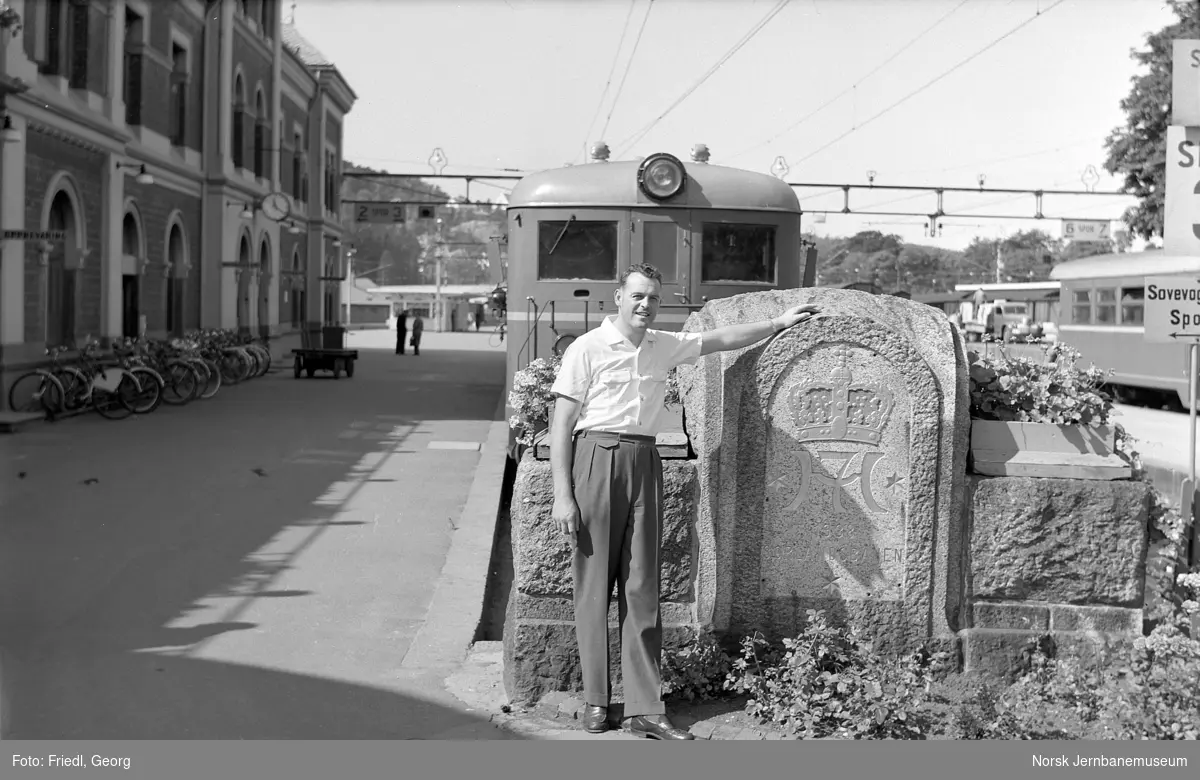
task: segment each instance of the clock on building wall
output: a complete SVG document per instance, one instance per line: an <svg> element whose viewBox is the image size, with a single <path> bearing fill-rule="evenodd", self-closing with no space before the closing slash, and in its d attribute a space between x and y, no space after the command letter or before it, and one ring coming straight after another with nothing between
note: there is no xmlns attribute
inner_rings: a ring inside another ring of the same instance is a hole
<svg viewBox="0 0 1200 780"><path fill-rule="evenodd" d="M262 203L262 211L265 216L270 219L278 222L286 218L290 213L290 202L286 195L280 192L275 192L265 197Z"/></svg>

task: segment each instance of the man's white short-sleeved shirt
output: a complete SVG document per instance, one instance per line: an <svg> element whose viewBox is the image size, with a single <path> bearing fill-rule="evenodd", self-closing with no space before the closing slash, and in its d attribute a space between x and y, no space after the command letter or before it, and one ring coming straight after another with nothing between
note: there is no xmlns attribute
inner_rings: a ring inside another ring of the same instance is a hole
<svg viewBox="0 0 1200 780"><path fill-rule="evenodd" d="M583 404L574 431L591 430L655 436L659 431L666 390L667 372L679 364L694 364L701 354L702 334L648 330L640 347L636 347L622 335L615 325L615 316L610 315L596 328L581 336L569 346L563 355L562 364L551 389L553 393L568 397Z"/></svg>

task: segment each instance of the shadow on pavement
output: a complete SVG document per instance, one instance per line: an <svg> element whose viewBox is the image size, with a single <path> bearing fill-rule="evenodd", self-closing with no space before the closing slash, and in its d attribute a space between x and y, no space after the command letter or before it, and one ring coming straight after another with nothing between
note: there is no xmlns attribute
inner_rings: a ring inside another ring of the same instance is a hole
<svg viewBox="0 0 1200 780"><path fill-rule="evenodd" d="M396 673L426 613L479 454L430 449L434 439L459 441L485 438L504 384L504 353L483 349L423 349L420 369L399 366L400 356L365 348L354 378L328 382L292 378L291 369L221 390L216 398L119 422L90 417L43 425L0 439L0 686L3 738L230 738L235 739L422 738L482 721L401 690Z"/></svg>

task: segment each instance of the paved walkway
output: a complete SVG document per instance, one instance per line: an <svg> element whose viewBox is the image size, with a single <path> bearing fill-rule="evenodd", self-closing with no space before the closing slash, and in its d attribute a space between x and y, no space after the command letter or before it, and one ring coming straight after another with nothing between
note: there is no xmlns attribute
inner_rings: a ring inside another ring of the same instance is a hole
<svg viewBox="0 0 1200 780"><path fill-rule="evenodd" d="M456 594L438 586L470 496L481 449L493 431L504 380L504 354L481 334L428 334L420 357L391 355L389 333L352 334L349 346L363 349L354 379L293 379L290 368L222 391L216 398L119 422L92 416L30 427L0 442L0 675L4 738L197 739L514 738L446 692L443 682L466 652L466 637L456 655L439 632L456 634L477 615L451 614ZM490 538L465 540L477 551L490 551Z"/></svg>

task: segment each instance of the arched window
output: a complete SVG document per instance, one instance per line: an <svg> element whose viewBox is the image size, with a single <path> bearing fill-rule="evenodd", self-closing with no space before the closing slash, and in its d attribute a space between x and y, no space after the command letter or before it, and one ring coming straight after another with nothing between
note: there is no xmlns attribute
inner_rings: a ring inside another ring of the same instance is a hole
<svg viewBox="0 0 1200 780"><path fill-rule="evenodd" d="M240 72L235 79L234 92L234 105L232 115L231 148L232 161L235 168L245 168L245 155L246 146L245 129L246 97L244 81Z"/></svg>
<svg viewBox="0 0 1200 780"><path fill-rule="evenodd" d="M167 247L167 260L170 264L170 273L167 281L166 302L166 323L168 332L174 336L182 336L184 332L184 298L186 281L185 277L187 262L183 232L177 223L171 227Z"/></svg>
<svg viewBox="0 0 1200 780"><path fill-rule="evenodd" d="M137 338L140 334L139 322L140 316L140 275L142 260L141 233L137 219L132 212L126 212L122 224L122 297L121 301L122 323L122 335L127 338Z"/></svg>
<svg viewBox="0 0 1200 780"><path fill-rule="evenodd" d="M66 248L74 245L76 239L74 206L66 192L60 190L53 197L47 223L48 231L65 231L65 240L54 242L48 262L47 274L46 325L46 341L49 346L74 345L75 311L75 272L66 268Z"/></svg>
<svg viewBox="0 0 1200 780"><path fill-rule="evenodd" d="M268 168L269 130L267 110L263 92L261 88L256 91L255 102L254 150L253 170L257 178L269 178Z"/></svg>

